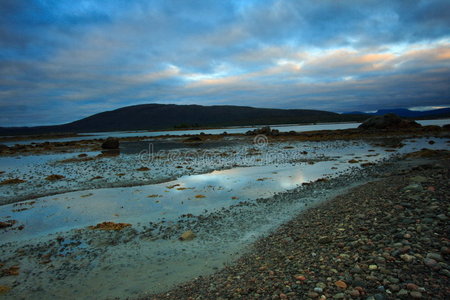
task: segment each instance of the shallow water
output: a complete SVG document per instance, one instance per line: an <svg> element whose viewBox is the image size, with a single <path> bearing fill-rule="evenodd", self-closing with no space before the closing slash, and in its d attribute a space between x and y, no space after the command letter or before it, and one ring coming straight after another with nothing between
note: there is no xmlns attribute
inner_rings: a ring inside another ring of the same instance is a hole
<svg viewBox="0 0 450 300"><path fill-rule="evenodd" d="M433 139L434 144L429 144L430 138L407 140L401 149L390 149L361 142L349 142L340 147L334 142L316 144L309 157L310 161L320 158L326 160L314 163L289 161L289 157L305 148L303 144L277 153L277 147L262 153L258 158L259 165L251 165L247 167L235 167L230 169L195 175L181 175L178 179L160 183L131 187L86 189L33 199L34 205L26 205L27 210L17 211L19 204L0 205L0 221L8 216L24 225L25 229L21 231L11 231L1 234L3 241L25 238L38 234L46 234L95 224L104 221L126 222L136 224L142 221L156 221L161 219L172 220L183 214L197 214L232 205L239 201L270 197L277 193L289 190L320 178L337 175L363 163L376 162L389 157L414 151L426 147L432 149L448 149L447 139ZM36 167L35 163L36 157L30 156L21 161L8 158L1 158L26 173ZM50 155L45 157L42 169L53 167L47 163L55 159L67 158L65 155ZM55 189L63 189L68 184L76 184L73 180L67 179L67 184L65 181L49 183ZM57 172L70 178L72 169L68 168L63 172ZM126 175L130 177L143 173L135 170ZM95 168L97 162L86 162ZM147 176L158 176L150 170ZM32 185L28 185L31 193L35 190ZM95 174L88 172L88 179ZM165 168L178 169L173 165ZM5 191L11 191L6 187L1 187ZM355 158L356 163L349 162ZM329 156L331 151L334 156Z"/></svg>
<svg viewBox="0 0 450 300"><path fill-rule="evenodd" d="M0 206L0 219L9 216L26 227L20 231L9 231L2 234L2 241L25 239L41 234L46 234L96 224L103 221L125 222L133 224L150 221L155 222L163 219L171 221L183 214L191 214L198 215L205 212L235 204L239 201L270 197L276 193L299 187L302 183L313 181L326 175L334 175L345 168L345 164L337 165L336 169L330 170L336 162L330 161L315 164L264 166L231 169L199 175L183 176L177 180L164 183L145 186L122 188L94 189L68 193L34 199L35 203L31 205L24 204L27 210L17 212L17 204Z"/></svg>

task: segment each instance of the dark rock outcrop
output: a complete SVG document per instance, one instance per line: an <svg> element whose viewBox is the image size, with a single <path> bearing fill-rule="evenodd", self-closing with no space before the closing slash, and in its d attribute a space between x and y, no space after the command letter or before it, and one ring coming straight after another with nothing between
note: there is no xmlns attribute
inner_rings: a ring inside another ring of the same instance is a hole
<svg viewBox="0 0 450 300"><path fill-rule="evenodd" d="M183 141L185 143L200 143L204 141L198 136L192 136L188 138Z"/></svg>
<svg viewBox="0 0 450 300"><path fill-rule="evenodd" d="M246 135L256 135L260 134L268 136L276 136L280 135L280 131L276 129L271 129L270 126L265 126L254 130L250 130L246 132Z"/></svg>
<svg viewBox="0 0 450 300"><path fill-rule="evenodd" d="M103 150L104 149L109 149L107 150L115 149L119 149L120 144L118 138L108 137L105 142L103 142L101 146Z"/></svg>
<svg viewBox="0 0 450 300"><path fill-rule="evenodd" d="M358 128L366 130L392 129L404 129L419 128L422 126L413 120L409 120L401 118L394 114L388 114L381 116L375 116L368 119L361 124Z"/></svg>

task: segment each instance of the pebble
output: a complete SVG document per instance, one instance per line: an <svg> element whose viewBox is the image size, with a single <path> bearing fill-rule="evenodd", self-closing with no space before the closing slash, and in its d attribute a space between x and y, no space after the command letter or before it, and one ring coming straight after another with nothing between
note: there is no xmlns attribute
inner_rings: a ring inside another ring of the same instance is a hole
<svg viewBox="0 0 450 300"><path fill-rule="evenodd" d="M448 217L444 214L440 214L436 216L439 220L444 221L448 220Z"/></svg>
<svg viewBox="0 0 450 300"><path fill-rule="evenodd" d="M316 287L315 286L314 291L318 293L322 293L323 291L323 289L319 287Z"/></svg>
<svg viewBox="0 0 450 300"><path fill-rule="evenodd" d="M450 278L450 270L446 269L442 269L438 272L441 274L449 278Z"/></svg>
<svg viewBox="0 0 450 300"><path fill-rule="evenodd" d="M418 290L419 288L416 284L412 283L408 283L407 285L406 283L406 288L409 290Z"/></svg>
<svg viewBox="0 0 450 300"><path fill-rule="evenodd" d="M422 298L422 293L417 291L412 291L411 293L410 291L410 296L414 299L418 299Z"/></svg>
<svg viewBox="0 0 450 300"><path fill-rule="evenodd" d="M343 281L341 280L339 280L335 282L335 285L340 288L345 289L347 288L347 284Z"/></svg>
<svg viewBox="0 0 450 300"><path fill-rule="evenodd" d="M404 261L407 262L411 262L415 260L415 257L411 255L406 254L402 254L401 256L400 254L400 258Z"/></svg>
<svg viewBox="0 0 450 300"><path fill-rule="evenodd" d="M389 285L389 290L391 290L393 292L397 292L401 289L400 288L398 285L392 284L393 285Z"/></svg>
<svg viewBox="0 0 450 300"><path fill-rule="evenodd" d="M410 192L419 192L423 190L422 186L419 184L411 184L409 185L404 188L403 187L403 191Z"/></svg>
<svg viewBox="0 0 450 300"><path fill-rule="evenodd" d="M376 294L373 296L375 300L383 300L387 298L382 294Z"/></svg>
<svg viewBox="0 0 450 300"><path fill-rule="evenodd" d="M444 260L442 256L440 254L436 253L428 253L426 256L427 258L432 259L436 261L442 262Z"/></svg>
<svg viewBox="0 0 450 300"><path fill-rule="evenodd" d="M369 266L369 270L377 270L378 268L378 266L374 264L370 265Z"/></svg>
<svg viewBox="0 0 450 300"><path fill-rule="evenodd" d="M320 295L316 292L311 292L311 291L307 293L307 296L310 298L316 298Z"/></svg>
<svg viewBox="0 0 450 300"><path fill-rule="evenodd" d="M433 259L429 258L425 258L423 261L425 265L431 268L433 268L437 266L437 261Z"/></svg>
<svg viewBox="0 0 450 300"><path fill-rule="evenodd" d="M317 289L318 288L324 289L328 286L325 284L326 283L320 282L316 284Z"/></svg>

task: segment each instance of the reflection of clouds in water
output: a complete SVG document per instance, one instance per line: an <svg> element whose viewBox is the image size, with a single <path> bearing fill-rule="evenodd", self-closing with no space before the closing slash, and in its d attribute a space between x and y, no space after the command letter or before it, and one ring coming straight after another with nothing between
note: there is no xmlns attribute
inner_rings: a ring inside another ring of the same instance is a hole
<svg viewBox="0 0 450 300"><path fill-rule="evenodd" d="M284 177L280 178L279 182L281 187L287 189L294 188L304 182L304 175L300 172L299 172L291 177Z"/></svg>

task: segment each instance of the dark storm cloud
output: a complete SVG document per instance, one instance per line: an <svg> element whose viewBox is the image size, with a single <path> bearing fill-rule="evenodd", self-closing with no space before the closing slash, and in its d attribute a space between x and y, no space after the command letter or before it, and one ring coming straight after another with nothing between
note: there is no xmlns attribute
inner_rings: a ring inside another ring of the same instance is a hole
<svg viewBox="0 0 450 300"><path fill-rule="evenodd" d="M229 104L292 108L313 108L337 111L375 109L392 105L409 107L445 105L449 103L450 37L450 2L444 0L410 1L293 1L283 0L261 1L199 1L174 0L136 1L2 0L0 4L0 106L2 110L0 125L31 125L67 122L101 111L128 105L153 102L166 103Z"/></svg>

